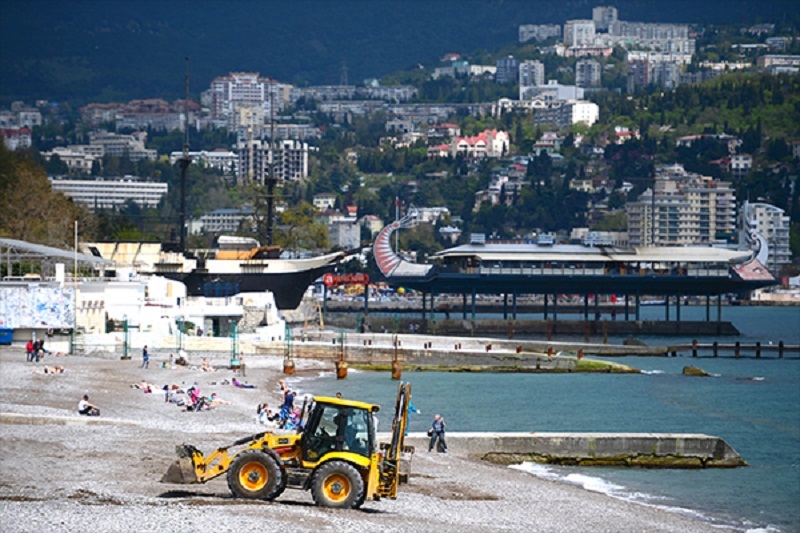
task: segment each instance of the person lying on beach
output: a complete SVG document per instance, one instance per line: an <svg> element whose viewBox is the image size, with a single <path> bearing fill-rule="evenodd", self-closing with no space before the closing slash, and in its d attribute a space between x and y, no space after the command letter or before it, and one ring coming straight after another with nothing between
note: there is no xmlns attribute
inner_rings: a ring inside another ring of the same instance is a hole
<svg viewBox="0 0 800 533"><path fill-rule="evenodd" d="M211 408L221 405L233 405L233 403L218 397L216 393L212 393L206 400L206 407Z"/></svg>
<svg viewBox="0 0 800 533"><path fill-rule="evenodd" d="M240 382L234 377L232 380L231 384L237 387L249 389L256 388L255 385L248 384Z"/></svg>
<svg viewBox="0 0 800 533"><path fill-rule="evenodd" d="M268 403L265 402L258 405L257 410L257 417L258 421L262 424L277 423L280 418L280 413L274 413L270 407L269 409Z"/></svg>
<svg viewBox="0 0 800 533"><path fill-rule="evenodd" d="M33 370L33 374L63 374L65 371L65 367L58 365L52 367L46 366L41 369Z"/></svg>
<svg viewBox="0 0 800 533"><path fill-rule="evenodd" d="M133 384L132 383L131 388L141 390L145 393L152 393L157 386L143 380L139 383Z"/></svg>
<svg viewBox="0 0 800 533"><path fill-rule="evenodd" d="M199 369L205 372L214 372L215 370L213 366L211 366L207 358L204 358L202 364Z"/></svg>

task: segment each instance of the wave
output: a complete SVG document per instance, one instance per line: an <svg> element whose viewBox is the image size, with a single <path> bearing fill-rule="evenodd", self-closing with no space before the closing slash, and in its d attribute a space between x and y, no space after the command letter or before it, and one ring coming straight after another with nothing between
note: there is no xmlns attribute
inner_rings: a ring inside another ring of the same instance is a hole
<svg viewBox="0 0 800 533"><path fill-rule="evenodd" d="M623 486L608 481L600 477L566 471L566 468L560 469L535 463L525 462L517 465L510 465L509 468L520 470L531 474L542 479L566 483L578 486L590 491L603 494L613 498L660 509L714 525L719 527L741 529L742 523L737 523L712 517L697 510L668 504L670 498L631 490ZM752 533L771 533L775 530L768 527L748 530Z"/></svg>
<svg viewBox="0 0 800 533"><path fill-rule="evenodd" d="M644 374L650 375L661 374L665 374L666 372L662 370L641 370L641 373Z"/></svg>

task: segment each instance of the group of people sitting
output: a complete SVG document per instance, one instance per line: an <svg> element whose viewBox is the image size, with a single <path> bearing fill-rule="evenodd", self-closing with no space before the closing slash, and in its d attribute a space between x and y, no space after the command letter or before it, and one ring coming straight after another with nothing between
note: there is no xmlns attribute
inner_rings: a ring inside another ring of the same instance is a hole
<svg viewBox="0 0 800 533"><path fill-rule="evenodd" d="M270 408L268 403L265 402L258 405L257 410L257 419L261 424L272 425L281 429L294 430L301 431L303 426L302 415L302 410L294 405L297 392L289 388L283 380L279 380L279 384L281 391L282 400L279 409L276 411Z"/></svg>

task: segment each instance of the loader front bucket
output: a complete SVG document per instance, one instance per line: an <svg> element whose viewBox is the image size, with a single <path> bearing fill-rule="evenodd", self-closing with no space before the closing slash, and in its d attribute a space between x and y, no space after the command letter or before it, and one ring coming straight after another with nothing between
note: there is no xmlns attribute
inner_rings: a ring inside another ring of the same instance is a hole
<svg viewBox="0 0 800 533"><path fill-rule="evenodd" d="M161 480L162 483L187 484L199 483L194 465L194 453L199 453L194 447L183 445L176 447L176 451L179 458L171 464Z"/></svg>

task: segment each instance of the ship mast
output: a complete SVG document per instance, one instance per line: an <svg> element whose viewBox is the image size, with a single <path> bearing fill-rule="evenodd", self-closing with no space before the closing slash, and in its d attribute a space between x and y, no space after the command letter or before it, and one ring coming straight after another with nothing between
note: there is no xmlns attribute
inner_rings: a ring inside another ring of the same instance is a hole
<svg viewBox="0 0 800 533"><path fill-rule="evenodd" d="M274 127L275 123L274 118L274 102L273 95L274 87L271 85L269 94L270 102L270 126L269 149L269 173L265 180L266 188L267 213L266 242L267 247L273 245L273 227L274 221L275 199L274 195L276 180L274 173L275 145Z"/></svg>
<svg viewBox="0 0 800 533"><path fill-rule="evenodd" d="M179 160L180 174L180 185L181 189L180 202L179 239L179 250L181 253L185 252L186 218L186 175L188 167L191 161L189 157L189 141L188 137L189 131L188 110L189 88L189 57L185 56L186 65L185 78L184 121L184 137L182 158Z"/></svg>

